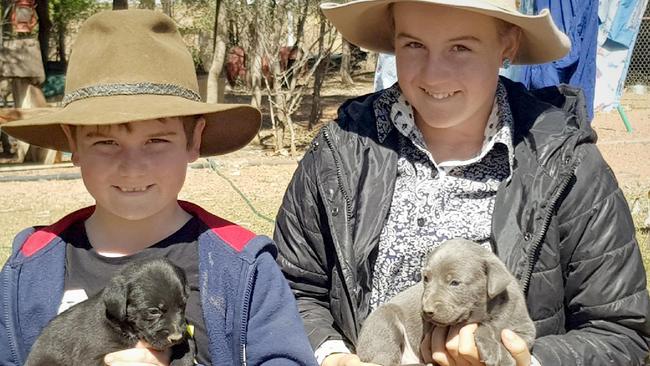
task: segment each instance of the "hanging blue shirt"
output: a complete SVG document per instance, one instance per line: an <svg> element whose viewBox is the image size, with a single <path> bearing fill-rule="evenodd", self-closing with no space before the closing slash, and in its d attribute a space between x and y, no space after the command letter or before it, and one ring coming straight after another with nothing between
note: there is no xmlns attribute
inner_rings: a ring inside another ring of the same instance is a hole
<svg viewBox="0 0 650 366"><path fill-rule="evenodd" d="M518 70L518 74L516 78L529 88L533 89L565 83L582 89L585 95L589 117L590 121L593 117L593 112L596 72L596 58L598 27L598 0L533 0L535 13L545 8L549 9L556 24L571 39L572 47L569 53L563 58L550 63L525 66Z"/></svg>

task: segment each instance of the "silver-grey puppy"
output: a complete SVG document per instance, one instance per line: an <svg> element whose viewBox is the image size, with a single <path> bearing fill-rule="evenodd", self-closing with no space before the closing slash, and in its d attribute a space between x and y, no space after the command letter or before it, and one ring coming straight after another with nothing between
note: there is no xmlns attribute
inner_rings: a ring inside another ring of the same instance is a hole
<svg viewBox="0 0 650 366"><path fill-rule="evenodd" d="M501 331L506 328L512 330L525 340L530 350L535 338L535 327L528 314L523 294L519 284L495 254L475 243L462 239L453 239L444 243L432 251L422 269L422 281L400 293L370 314L364 323L357 344L357 353L361 360L387 366L423 362L420 356L419 347L424 335L435 327L469 323L478 323L475 340L482 361L489 366L501 365L505 366L516 365L514 360L501 342Z"/></svg>

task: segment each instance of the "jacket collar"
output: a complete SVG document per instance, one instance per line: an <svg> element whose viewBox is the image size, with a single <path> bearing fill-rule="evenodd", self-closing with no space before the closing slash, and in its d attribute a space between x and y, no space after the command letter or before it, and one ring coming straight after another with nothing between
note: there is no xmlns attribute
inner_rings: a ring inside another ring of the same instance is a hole
<svg viewBox="0 0 650 366"><path fill-rule="evenodd" d="M186 201L179 200L179 206L192 215L197 217L204 223L219 237L227 244L238 252L242 251L245 246L255 235L255 234L235 224L214 215L213 215L199 206ZM38 252L60 237L61 233L76 222L84 221L90 217L95 210L95 206L89 206L67 215L52 225L40 228L34 231L26 240L20 249L20 253L25 257L30 257Z"/></svg>

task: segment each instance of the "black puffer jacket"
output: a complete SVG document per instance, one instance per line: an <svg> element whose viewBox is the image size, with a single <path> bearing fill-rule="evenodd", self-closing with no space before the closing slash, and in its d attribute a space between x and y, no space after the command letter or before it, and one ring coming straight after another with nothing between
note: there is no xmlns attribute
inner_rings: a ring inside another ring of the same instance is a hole
<svg viewBox="0 0 650 366"><path fill-rule="evenodd" d="M586 125L584 102L580 94L568 88L547 88L531 94L523 86L504 79L515 123L515 164L511 180L499 187L493 217L493 248L524 288L530 313L539 334L532 352L543 366L568 365L639 365L648 352L650 336L650 305L643 266L628 206L612 172L595 146L595 133ZM301 162L289 186L277 218L275 237L280 253L278 260L295 293L310 340L314 349L328 339L344 339L354 345L360 327L367 315L374 266L380 233L388 214L396 175L396 129L382 144L378 140L372 105L378 93L347 102L339 111L338 123L324 126Z"/></svg>

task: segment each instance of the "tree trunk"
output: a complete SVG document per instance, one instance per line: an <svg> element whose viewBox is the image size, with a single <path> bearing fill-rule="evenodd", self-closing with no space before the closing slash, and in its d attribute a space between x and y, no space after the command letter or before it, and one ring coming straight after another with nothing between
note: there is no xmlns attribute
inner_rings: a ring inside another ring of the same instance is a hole
<svg viewBox="0 0 650 366"><path fill-rule="evenodd" d="M36 2L36 11L38 18L39 30L38 37L43 65L45 68L47 63L49 52L49 37L52 24L50 20L49 11L49 0L40 0Z"/></svg>
<svg viewBox="0 0 650 366"><path fill-rule="evenodd" d="M321 106L320 93L322 85L329 62L329 54L323 59L321 60L315 72L311 108L308 124L308 130L310 130L319 122L321 114ZM318 46L318 54L321 55L324 51L324 41L326 30L326 20L321 12L320 19L320 24Z"/></svg>
<svg viewBox="0 0 650 366"><path fill-rule="evenodd" d="M351 60L350 44L347 40L343 39L342 46L342 57L341 61L340 70L341 82L346 86L350 86L354 84L353 80L351 76L351 66L350 68Z"/></svg>
<svg viewBox="0 0 650 366"><path fill-rule="evenodd" d="M155 10L155 0L140 0L140 7L146 9Z"/></svg>
<svg viewBox="0 0 650 366"><path fill-rule="evenodd" d="M66 26L63 24L59 24L58 27L58 50L59 60L63 65L67 64L66 55L65 44Z"/></svg>
<svg viewBox="0 0 650 366"><path fill-rule="evenodd" d="M296 39L294 45L298 45L301 43L304 33L304 28L308 14L310 2L310 0L305 0L304 7L300 13L296 29Z"/></svg>
<svg viewBox="0 0 650 366"><path fill-rule="evenodd" d="M163 13L164 13L170 17L172 17L172 4L173 0L161 0L162 9Z"/></svg>
<svg viewBox="0 0 650 366"><path fill-rule="evenodd" d="M251 100L251 105L258 108L261 108L262 94L262 70L263 48L263 41L260 35L256 29L254 24L251 24L250 33L252 37L252 50L251 55L250 70L249 74L252 97Z"/></svg>
<svg viewBox="0 0 650 366"><path fill-rule="evenodd" d="M214 33L213 56L208 75L207 86L207 103L214 103L223 102L223 90L219 90L225 88L225 83L219 81L221 76L226 56L226 49L227 25L226 21L227 10L223 4L223 0L217 0L216 5L216 9Z"/></svg>
<svg viewBox="0 0 650 366"><path fill-rule="evenodd" d="M126 0L113 0L113 4L112 9L115 10L124 10L128 9L128 1Z"/></svg>

